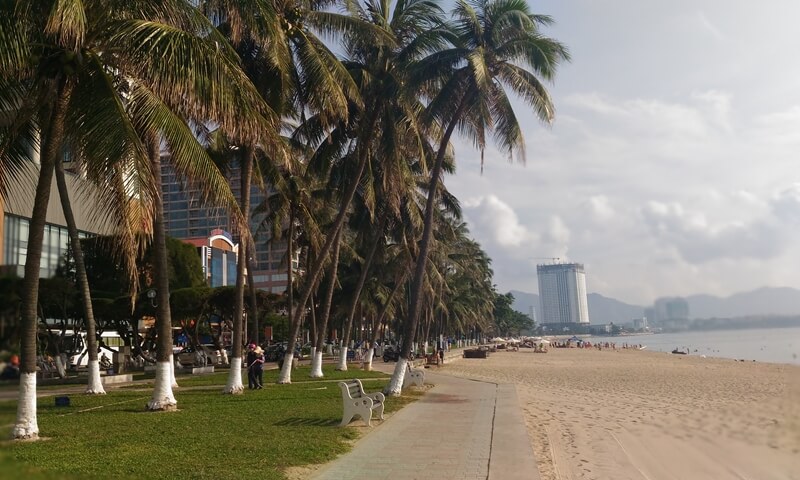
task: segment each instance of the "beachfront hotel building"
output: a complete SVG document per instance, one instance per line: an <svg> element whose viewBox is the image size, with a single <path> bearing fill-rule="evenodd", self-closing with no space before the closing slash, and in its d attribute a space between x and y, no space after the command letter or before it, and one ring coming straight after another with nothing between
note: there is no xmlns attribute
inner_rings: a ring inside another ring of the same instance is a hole
<svg viewBox="0 0 800 480"><path fill-rule="evenodd" d="M208 237L192 238L181 240L196 247L200 255L204 276L209 287L234 286L236 282L237 264L239 249L239 244L234 243L232 235L221 229L213 229Z"/></svg>
<svg viewBox="0 0 800 480"><path fill-rule="evenodd" d="M585 273L583 264L573 263L558 263L552 264L537 265L537 271L540 305L542 317L540 321L544 324L589 324L588 306L586 290Z"/></svg>
<svg viewBox="0 0 800 480"><path fill-rule="evenodd" d="M235 257L238 253L239 238L226 232L233 232L233 227L230 217L224 209L203 206L202 195L199 190L189 185L176 175L167 157L169 153L162 153L162 187L164 203L165 226L168 235L200 247L211 247L201 251L207 278L211 286L228 285L231 278L235 282ZM265 214L250 219L255 245L255 254L251 257L253 261L253 282L256 288L276 294L283 293L287 285L286 252L287 244L285 240L271 241L269 229L261 225ZM233 165L228 174L230 187L235 197L240 199L240 169ZM251 186L251 204L253 209L265 200L265 195L257 186Z"/></svg>
<svg viewBox="0 0 800 480"><path fill-rule="evenodd" d="M6 202L0 201L0 275L23 277L28 250L29 225L32 214L39 169L38 163L25 162L10 184ZM49 278L54 276L68 249L69 239L66 220L64 216L54 175L48 204L40 265L40 278ZM97 234L109 234L110 230L102 216L103 212L96 208L91 208L98 203L92 199L92 191L79 176L67 172L65 178L77 227L81 238Z"/></svg>

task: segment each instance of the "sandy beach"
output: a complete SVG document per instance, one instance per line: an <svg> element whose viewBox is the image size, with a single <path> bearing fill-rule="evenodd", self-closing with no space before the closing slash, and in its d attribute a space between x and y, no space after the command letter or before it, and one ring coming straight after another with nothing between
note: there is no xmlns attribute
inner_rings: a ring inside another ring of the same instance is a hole
<svg viewBox="0 0 800 480"><path fill-rule="evenodd" d="M695 479L736 480L800 479L800 367L795 366L706 358L634 350L552 349L546 354L535 354L528 348L514 352L499 351L484 359L455 359L442 368L451 374L501 383L515 383L542 479L646 479L650 480Z"/></svg>

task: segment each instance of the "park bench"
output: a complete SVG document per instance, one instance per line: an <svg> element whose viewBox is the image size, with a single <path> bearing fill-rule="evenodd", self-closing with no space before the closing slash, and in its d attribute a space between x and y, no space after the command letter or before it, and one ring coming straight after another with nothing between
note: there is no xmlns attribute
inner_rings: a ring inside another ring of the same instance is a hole
<svg viewBox="0 0 800 480"><path fill-rule="evenodd" d="M358 379L354 379L344 382L339 382L342 391L343 411L343 418L340 426L347 426L355 416L359 416L365 422L367 426L371 426L372 411L377 410L379 415L379 419L383 420L385 398L384 394L379 392L373 393L366 393L360 380Z"/></svg>
<svg viewBox="0 0 800 480"><path fill-rule="evenodd" d="M424 370L418 369L412 369L410 364L407 364L407 370L404 376L403 385L403 389L412 384L422 387L424 384Z"/></svg>

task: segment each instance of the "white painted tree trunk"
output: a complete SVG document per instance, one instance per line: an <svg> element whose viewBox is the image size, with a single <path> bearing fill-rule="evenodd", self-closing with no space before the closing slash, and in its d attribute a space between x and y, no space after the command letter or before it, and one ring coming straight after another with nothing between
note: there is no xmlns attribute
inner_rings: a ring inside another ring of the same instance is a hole
<svg viewBox="0 0 800 480"><path fill-rule="evenodd" d="M177 359L171 354L169 363L170 367L170 376L171 388L179 388L179 385L177 383L175 375L175 368L177 363ZM177 366L180 368L180 365Z"/></svg>
<svg viewBox="0 0 800 480"><path fill-rule="evenodd" d="M242 379L242 357L231 357L230 362L230 370L227 383L223 392L225 394L243 394L244 390Z"/></svg>
<svg viewBox="0 0 800 480"><path fill-rule="evenodd" d="M339 352L340 353L337 365L335 369L338 371L348 371L347 363L347 359L348 349L342 340L341 345Z"/></svg>
<svg viewBox="0 0 800 480"><path fill-rule="evenodd" d="M400 357L397 362L392 376L389 383L384 391L384 394L390 396L399 396L401 393L405 374L408 367L408 359Z"/></svg>
<svg viewBox="0 0 800 480"><path fill-rule="evenodd" d="M310 376L312 378L320 378L324 377L322 369L322 365L323 353L319 350L312 358L312 366Z"/></svg>
<svg viewBox="0 0 800 480"><path fill-rule="evenodd" d="M88 366L88 381L87 388L85 392L86 394L97 395L101 395L106 394L101 379L99 365L99 360L90 360Z"/></svg>
<svg viewBox="0 0 800 480"><path fill-rule="evenodd" d="M17 440L38 438L39 429L38 428L37 418L36 373L20 373L17 419L12 432L12 438Z"/></svg>
<svg viewBox="0 0 800 480"><path fill-rule="evenodd" d="M291 384L291 371L294 357L292 352L286 352L284 359L284 363L276 383L279 384Z"/></svg>
<svg viewBox="0 0 800 480"><path fill-rule="evenodd" d="M364 360L364 370L367 371L372 371L372 363L375 351L375 347L370 347L368 350Z"/></svg>
<svg viewBox="0 0 800 480"><path fill-rule="evenodd" d="M55 362L58 374L61 379L66 378L67 375L65 365L65 360L66 354L60 354L55 356Z"/></svg>
<svg viewBox="0 0 800 480"><path fill-rule="evenodd" d="M147 406L147 410L154 411L172 411L177 409L177 402L172 391L173 362L170 361L166 362L157 362L156 367L156 374L154 386L153 396Z"/></svg>
<svg viewBox="0 0 800 480"><path fill-rule="evenodd" d="M429 344L427 340L423 343L423 346L422 355L427 355L428 351L428 348Z"/></svg>

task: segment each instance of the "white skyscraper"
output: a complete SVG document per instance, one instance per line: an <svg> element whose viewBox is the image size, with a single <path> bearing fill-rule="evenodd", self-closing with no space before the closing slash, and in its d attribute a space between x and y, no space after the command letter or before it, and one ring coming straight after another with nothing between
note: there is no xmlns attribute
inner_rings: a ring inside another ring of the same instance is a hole
<svg viewBox="0 0 800 480"><path fill-rule="evenodd" d="M541 322L546 324L557 323L575 323L588 324L589 320L585 278L585 272L583 264L570 263L562 264L537 265L537 269L540 303L542 315Z"/></svg>

